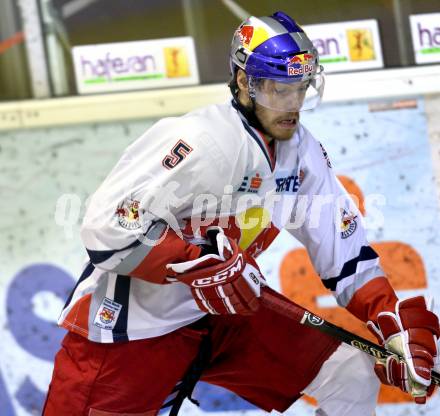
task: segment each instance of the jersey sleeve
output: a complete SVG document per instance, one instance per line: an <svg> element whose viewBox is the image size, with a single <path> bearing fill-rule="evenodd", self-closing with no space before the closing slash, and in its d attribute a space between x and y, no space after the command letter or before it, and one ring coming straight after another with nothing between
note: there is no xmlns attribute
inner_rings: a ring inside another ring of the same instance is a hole
<svg viewBox="0 0 440 416"><path fill-rule="evenodd" d="M230 175L226 174L225 157L203 125L189 118L172 118L161 120L130 146L126 150L119 161L92 197L85 216L81 230L81 236L91 261L96 267L123 275L136 277L157 283L166 283L167 263L185 261L197 258L200 253L200 248L184 240L180 231L185 225L184 219L191 217L194 201L197 196L206 193L221 195Z"/></svg>
<svg viewBox="0 0 440 416"><path fill-rule="evenodd" d="M299 149L303 179L297 195L297 199L288 230L294 236L306 247L310 258L325 287L331 290L340 306L347 307L356 293L370 282L383 278L384 272L381 268L378 255L369 244L367 240L362 216L353 200L340 183L333 171L327 154L321 144L317 141L304 129L304 136ZM362 307L358 306L359 310L350 311L363 320L366 315L361 311ZM390 293L394 296L394 291L390 289Z"/></svg>

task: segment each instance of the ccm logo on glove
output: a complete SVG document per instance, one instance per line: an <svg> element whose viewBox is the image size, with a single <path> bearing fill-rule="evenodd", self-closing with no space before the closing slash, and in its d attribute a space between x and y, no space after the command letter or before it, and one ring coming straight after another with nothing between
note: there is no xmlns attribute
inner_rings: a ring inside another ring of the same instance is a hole
<svg viewBox="0 0 440 416"><path fill-rule="evenodd" d="M216 274L216 275L204 278L193 281L191 285L194 287L204 287L209 286L216 285L227 280L228 278L232 277L243 269L243 257L241 253L239 253L234 263L227 269L223 271Z"/></svg>
<svg viewBox="0 0 440 416"><path fill-rule="evenodd" d="M191 292L199 308L204 311L213 314L251 314L258 310L261 285L263 278L255 261L251 256L239 249L237 243L226 236L221 228L216 227L214 236L211 240L211 247L214 253L203 255L199 258L188 262L168 264L167 268L175 274L167 280L181 282L191 287Z"/></svg>

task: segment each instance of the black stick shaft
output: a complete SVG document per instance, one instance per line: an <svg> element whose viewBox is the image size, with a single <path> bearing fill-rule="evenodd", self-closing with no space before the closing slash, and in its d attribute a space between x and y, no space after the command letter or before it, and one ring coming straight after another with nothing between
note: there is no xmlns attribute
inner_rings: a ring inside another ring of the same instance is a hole
<svg viewBox="0 0 440 416"><path fill-rule="evenodd" d="M302 324L312 328L314 328L335 338L378 359L383 359L395 354L376 344L364 338L350 332L329 322L322 318L293 304L281 301L279 298L271 294L267 287L263 292L261 297L262 301L268 308L296 319ZM440 374L432 370L431 376L433 384L440 385Z"/></svg>

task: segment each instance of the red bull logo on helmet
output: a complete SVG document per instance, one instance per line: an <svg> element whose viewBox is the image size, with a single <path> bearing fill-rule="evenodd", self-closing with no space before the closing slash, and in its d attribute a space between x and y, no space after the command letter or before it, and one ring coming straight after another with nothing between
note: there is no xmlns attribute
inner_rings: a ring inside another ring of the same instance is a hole
<svg viewBox="0 0 440 416"><path fill-rule="evenodd" d="M240 36L241 42L244 46L249 47L250 43L251 43L254 32L254 27L249 25L242 25L238 30L238 35Z"/></svg>
<svg viewBox="0 0 440 416"><path fill-rule="evenodd" d="M294 76L303 75L312 72L314 72L315 68L314 59L314 55L307 53L303 53L294 56L291 58L289 60L287 68L288 76Z"/></svg>

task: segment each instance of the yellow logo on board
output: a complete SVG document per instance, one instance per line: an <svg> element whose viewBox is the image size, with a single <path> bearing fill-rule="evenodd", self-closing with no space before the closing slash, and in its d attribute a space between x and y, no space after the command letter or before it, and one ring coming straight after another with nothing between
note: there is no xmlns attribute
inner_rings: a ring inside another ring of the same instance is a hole
<svg viewBox="0 0 440 416"><path fill-rule="evenodd" d="M165 62L166 70L166 74L168 78L173 78L186 77L190 76L190 71L187 53L184 47L165 47L164 50Z"/></svg>
<svg viewBox="0 0 440 416"><path fill-rule="evenodd" d="M347 36L349 48L349 53L351 61L367 61L375 59L375 54L373 38L372 33L370 29L351 29L347 31Z"/></svg>

